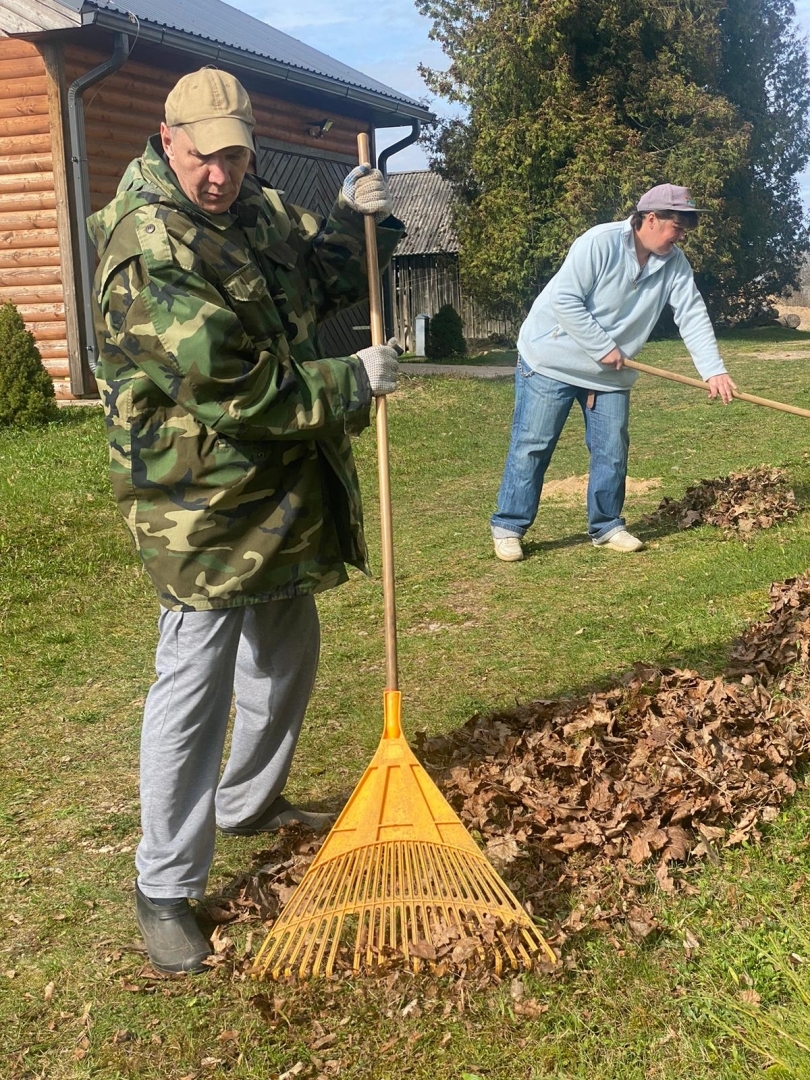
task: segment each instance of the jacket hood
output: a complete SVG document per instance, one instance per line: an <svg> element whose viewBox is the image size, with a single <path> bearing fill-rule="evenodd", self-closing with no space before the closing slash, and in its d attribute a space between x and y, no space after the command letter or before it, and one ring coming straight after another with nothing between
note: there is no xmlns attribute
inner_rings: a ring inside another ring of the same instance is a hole
<svg viewBox="0 0 810 1080"><path fill-rule="evenodd" d="M130 162L119 184L115 197L107 205L87 219L87 227L90 238L100 257L104 251L114 230L121 220L139 207L160 201L168 197L170 193L183 195L167 174L171 172L154 144L159 136L153 136L148 142L143 156Z"/></svg>

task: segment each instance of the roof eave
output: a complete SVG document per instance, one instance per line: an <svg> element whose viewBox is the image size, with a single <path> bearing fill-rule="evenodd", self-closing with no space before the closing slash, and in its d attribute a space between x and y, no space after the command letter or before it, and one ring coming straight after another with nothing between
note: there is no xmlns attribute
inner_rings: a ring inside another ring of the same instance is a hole
<svg viewBox="0 0 810 1080"><path fill-rule="evenodd" d="M268 75L275 79L315 90L365 106L373 111L375 125L379 127L401 126L413 120L427 122L435 118L429 110L415 102L411 103L390 98L366 89L342 83L323 75L287 65L274 59L247 52L238 48L139 20L138 40L204 55L211 60L223 60L238 68ZM92 9L82 13L82 25L90 25L116 32L133 33L133 24L127 17L114 12Z"/></svg>

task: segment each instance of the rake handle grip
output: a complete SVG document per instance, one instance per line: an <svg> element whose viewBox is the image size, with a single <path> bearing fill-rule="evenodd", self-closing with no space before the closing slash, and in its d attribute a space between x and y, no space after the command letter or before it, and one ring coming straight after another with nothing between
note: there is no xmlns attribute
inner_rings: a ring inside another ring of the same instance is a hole
<svg viewBox="0 0 810 1080"><path fill-rule="evenodd" d="M391 493L390 488L389 448L386 395L376 397L376 430L381 529L381 546L386 666L386 690L398 690L398 668ZM371 336L372 345L381 345L385 343L375 221L373 215L364 215L365 242L369 296ZM368 134L360 132L357 137L359 164L372 164Z"/></svg>
<svg viewBox="0 0 810 1080"><path fill-rule="evenodd" d="M709 384L700 380L661 369L631 360L625 358L624 366L642 372L694 387L709 390ZM799 407L733 390L733 398L800 416L810 417L810 411Z"/></svg>

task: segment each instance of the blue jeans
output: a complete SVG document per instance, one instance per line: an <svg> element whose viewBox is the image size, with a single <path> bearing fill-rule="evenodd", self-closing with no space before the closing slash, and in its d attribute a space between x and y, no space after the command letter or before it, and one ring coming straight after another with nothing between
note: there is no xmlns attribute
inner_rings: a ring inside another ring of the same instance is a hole
<svg viewBox="0 0 810 1080"><path fill-rule="evenodd" d="M589 390L552 379L532 371L519 356L516 374L515 404L510 445L498 498L498 509L491 519L493 536L524 535L536 518L546 470L574 401L578 402L583 411L590 461L587 507L589 536L598 545L626 526L621 514L624 502L629 445L629 391L596 392L593 408L585 407Z"/></svg>

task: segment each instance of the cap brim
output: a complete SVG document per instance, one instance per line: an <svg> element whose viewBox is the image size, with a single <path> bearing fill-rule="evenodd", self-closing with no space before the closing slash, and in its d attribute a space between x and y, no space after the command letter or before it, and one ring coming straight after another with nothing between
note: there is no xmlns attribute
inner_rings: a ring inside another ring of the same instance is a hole
<svg viewBox="0 0 810 1080"><path fill-rule="evenodd" d="M227 147L236 146L243 147L251 151L255 150L252 127L235 117L218 117L208 120L202 120L182 125L198 152L204 155L215 153Z"/></svg>
<svg viewBox="0 0 810 1080"><path fill-rule="evenodd" d="M647 206L642 208L638 207L638 212L643 213L655 213L660 211L664 211L684 213L708 213L712 211L704 208L699 208L691 206L687 207L661 206Z"/></svg>

